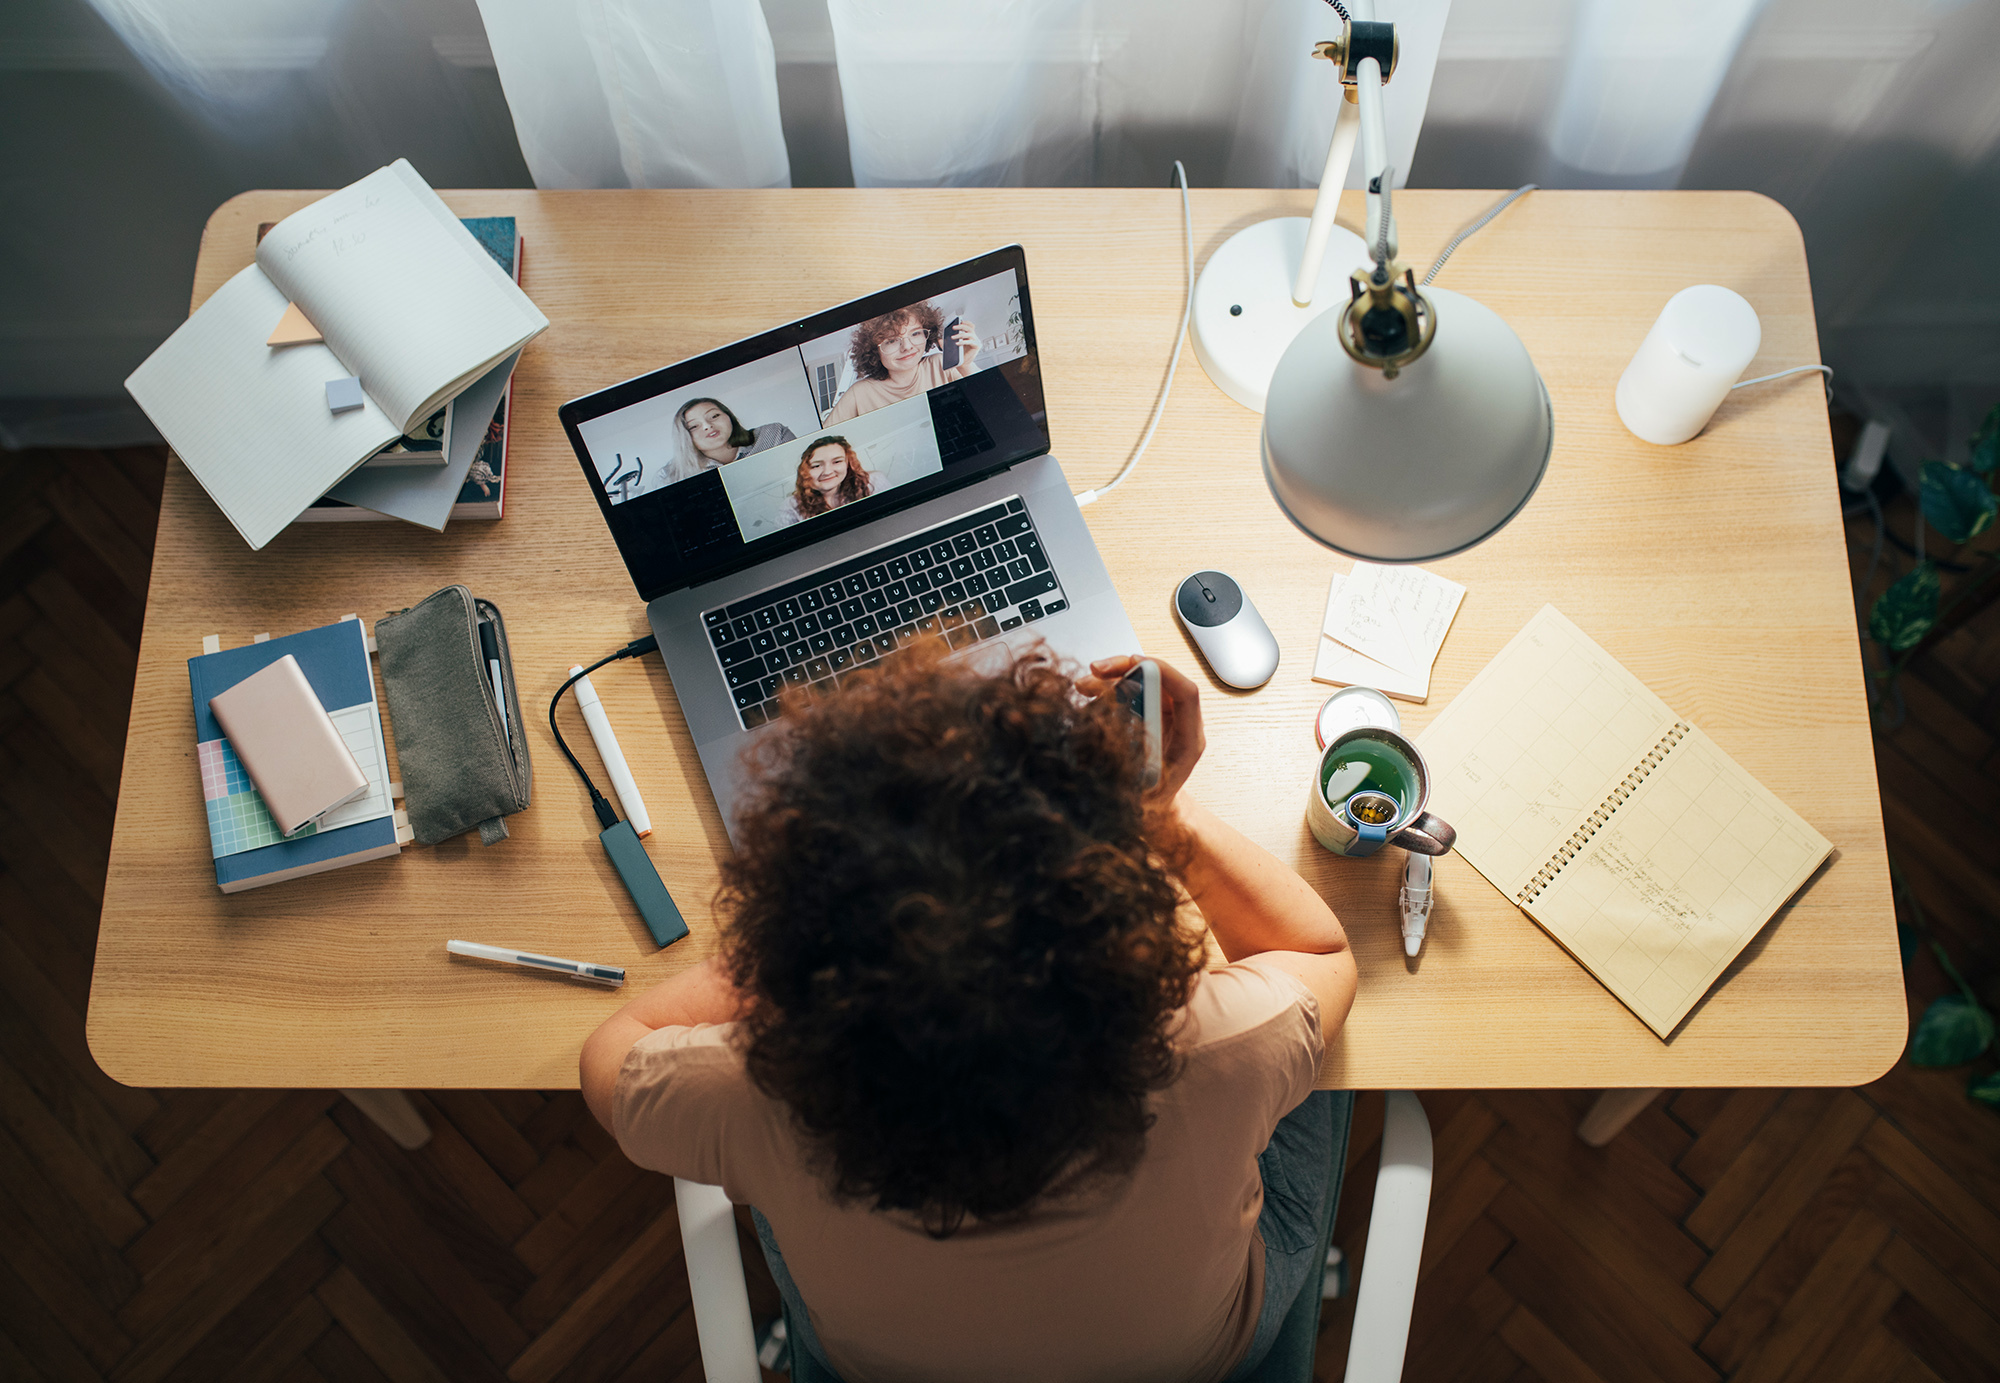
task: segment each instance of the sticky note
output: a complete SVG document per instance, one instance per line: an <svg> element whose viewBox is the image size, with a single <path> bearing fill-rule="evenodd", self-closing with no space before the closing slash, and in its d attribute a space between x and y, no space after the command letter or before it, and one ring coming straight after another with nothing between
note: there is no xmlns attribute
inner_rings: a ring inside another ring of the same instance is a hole
<svg viewBox="0 0 2000 1383"><path fill-rule="evenodd" d="M267 346L277 347L320 342L324 338L296 305L288 303L287 308L267 340Z"/></svg>
<svg viewBox="0 0 2000 1383"><path fill-rule="evenodd" d="M358 376L326 381L325 388L328 408L331 412L338 413L361 408L365 402Z"/></svg>

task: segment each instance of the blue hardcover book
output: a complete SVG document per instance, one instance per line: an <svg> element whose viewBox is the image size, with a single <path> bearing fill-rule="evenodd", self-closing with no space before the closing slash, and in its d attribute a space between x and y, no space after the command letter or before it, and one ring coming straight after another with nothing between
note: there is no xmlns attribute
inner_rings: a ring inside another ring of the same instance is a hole
<svg viewBox="0 0 2000 1383"><path fill-rule="evenodd" d="M235 892L398 853L408 830L399 824L389 793L386 752L363 625L350 618L325 627L190 659L188 665L195 720L198 759L218 885L225 892ZM369 780L368 792L287 836L282 835L209 709L208 700L289 654L293 656Z"/></svg>

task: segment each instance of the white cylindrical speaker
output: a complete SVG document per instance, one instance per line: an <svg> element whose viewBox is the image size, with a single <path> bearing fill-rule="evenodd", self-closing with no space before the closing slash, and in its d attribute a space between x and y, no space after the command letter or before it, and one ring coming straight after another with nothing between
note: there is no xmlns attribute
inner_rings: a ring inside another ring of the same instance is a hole
<svg viewBox="0 0 2000 1383"><path fill-rule="evenodd" d="M1690 440L1701 431L1761 346L1761 327L1754 309L1741 295L1717 285L1696 285L1672 296L1617 383L1615 398L1620 419L1641 440L1660 445L1674 445Z"/></svg>

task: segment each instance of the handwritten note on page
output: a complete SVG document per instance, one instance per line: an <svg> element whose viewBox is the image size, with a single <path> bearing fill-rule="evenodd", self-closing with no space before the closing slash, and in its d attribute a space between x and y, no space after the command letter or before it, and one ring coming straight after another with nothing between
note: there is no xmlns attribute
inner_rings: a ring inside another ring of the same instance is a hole
<svg viewBox="0 0 2000 1383"><path fill-rule="evenodd" d="M403 159L280 220L257 246L257 263L353 368L368 395L407 434L462 389L547 327L546 318Z"/></svg>
<svg viewBox="0 0 2000 1383"><path fill-rule="evenodd" d="M1431 670L1427 665L1420 674L1408 673L1372 659L1321 632L1312 676L1315 680L1334 685L1371 687L1397 699L1418 703L1427 700ZM1328 599L1328 617L1330 622L1333 607L1339 599L1347 577L1337 573L1332 579Z"/></svg>
<svg viewBox="0 0 2000 1383"><path fill-rule="evenodd" d="M1545 606L1418 738L1432 769L1431 807L1458 829L1457 852L1528 914L1663 1040L1670 1036L1730 963L1830 854L1830 843L1552 606Z"/></svg>
<svg viewBox="0 0 2000 1383"><path fill-rule="evenodd" d="M1357 561L1336 595L1330 599L1323 633L1373 660L1412 675L1428 675L1466 592L1463 586L1414 566L1389 566Z"/></svg>

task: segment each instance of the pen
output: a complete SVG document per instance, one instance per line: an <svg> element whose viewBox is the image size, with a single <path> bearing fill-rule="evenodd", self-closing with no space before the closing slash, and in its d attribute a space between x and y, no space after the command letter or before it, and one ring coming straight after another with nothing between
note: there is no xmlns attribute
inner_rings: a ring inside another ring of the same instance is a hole
<svg viewBox="0 0 2000 1383"><path fill-rule="evenodd" d="M525 953L468 941L447 940L447 952L454 954L562 973L613 988L622 986L626 975L625 968L580 962L534 953Z"/></svg>
<svg viewBox="0 0 2000 1383"><path fill-rule="evenodd" d="M577 702L611 779L627 819L639 837L650 835L650 820L614 733L603 710L598 696L588 678L581 676L582 666L572 666L569 673L577 678L574 687Z"/></svg>
<svg viewBox="0 0 2000 1383"><path fill-rule="evenodd" d="M481 620L477 626L482 650L487 662L504 735L511 739L504 685L496 638L491 621Z"/></svg>

